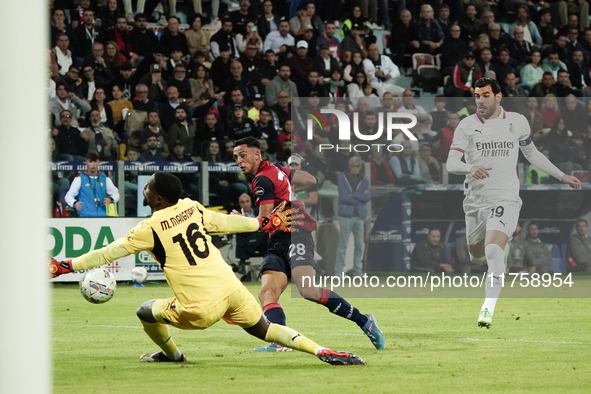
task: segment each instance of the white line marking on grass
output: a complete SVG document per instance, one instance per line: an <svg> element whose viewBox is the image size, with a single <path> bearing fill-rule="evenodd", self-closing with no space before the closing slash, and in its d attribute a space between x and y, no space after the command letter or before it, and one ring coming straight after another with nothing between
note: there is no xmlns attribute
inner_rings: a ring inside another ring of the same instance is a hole
<svg viewBox="0 0 591 394"><path fill-rule="evenodd" d="M567 341L536 340L530 339L513 339L491 338L455 338L433 337L424 337L422 338L412 338L416 340L446 340L469 341L487 341L510 342L537 343L553 344L572 345L591 345L591 342ZM77 324L67 324L53 323L52 326L77 327L92 327L115 328L142 329L142 327L138 326L109 325ZM329 333L319 334L315 332L303 332L303 334L308 335L341 336L353 336L364 337L364 334L340 333ZM242 333L244 331L238 328L234 329L225 329L209 328L203 331ZM395 336L392 338L403 339L410 339L408 336ZM170 327L174 329L178 328Z"/></svg>

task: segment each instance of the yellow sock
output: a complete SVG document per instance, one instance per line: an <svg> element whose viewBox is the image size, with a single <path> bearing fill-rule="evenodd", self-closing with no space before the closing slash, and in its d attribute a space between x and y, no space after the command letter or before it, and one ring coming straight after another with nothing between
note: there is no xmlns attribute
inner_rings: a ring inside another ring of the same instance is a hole
<svg viewBox="0 0 591 394"><path fill-rule="evenodd" d="M321 346L294 330L288 327L272 323L270 323L269 328L266 335L265 340L269 342L273 342L283 346L291 348L311 354L315 355L317 350L322 348Z"/></svg>
<svg viewBox="0 0 591 394"><path fill-rule="evenodd" d="M147 335L163 350L167 357L174 360L178 357L176 357L178 350L176 346L169 333L169 329L167 325L160 323L150 323L140 320L142 324Z"/></svg>

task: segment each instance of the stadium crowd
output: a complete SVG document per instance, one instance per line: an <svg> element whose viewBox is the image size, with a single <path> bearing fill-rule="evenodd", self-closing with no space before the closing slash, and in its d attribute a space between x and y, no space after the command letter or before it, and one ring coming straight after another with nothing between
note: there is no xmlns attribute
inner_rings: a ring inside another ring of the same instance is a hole
<svg viewBox="0 0 591 394"><path fill-rule="evenodd" d="M522 112L531 123L534 143L564 172L588 170L591 147L591 37L588 1L442 0L278 1L220 0L184 2L188 13L177 19L177 1L55 0L51 4L49 105L52 160L84 160L88 152L96 152L102 160L157 161L232 161L231 148L233 140L251 135L260 139L265 159L286 163L299 140L294 130L304 130L308 117L302 107L317 109L328 106L358 114L362 134L374 134L382 114L394 112L415 113L419 122L412 130L419 144L409 142L401 131L393 140L406 148L398 155L373 149L359 156L371 165L371 185L407 185L442 182L442 169L457 125L463 117L475 113L472 85L480 76L493 76L501 82L504 96L516 99L506 104L507 109ZM320 188L326 180L337 186L340 175L348 171L351 152L320 152L316 147L322 143L337 143L337 118L329 117L328 129L314 128L314 139L294 149L303 168L317 177ZM241 194L249 191L249 183L241 174L210 173L212 205L235 204ZM422 74L412 64L413 54L431 55L436 71ZM445 94L419 102L414 96L431 83ZM544 183L550 180L548 175L530 165L525 183ZM396 83L411 75L415 89L406 89ZM58 179L57 201L64 201L64 183ZM186 193L197 193L190 179L184 178ZM133 175L125 183L133 188ZM450 175L450 182L462 182Z"/></svg>

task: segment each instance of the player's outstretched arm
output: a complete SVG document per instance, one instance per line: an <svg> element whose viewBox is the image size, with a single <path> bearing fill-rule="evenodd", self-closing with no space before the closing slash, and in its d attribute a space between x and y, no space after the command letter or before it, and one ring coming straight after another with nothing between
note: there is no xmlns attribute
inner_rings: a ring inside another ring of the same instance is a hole
<svg viewBox="0 0 591 394"><path fill-rule="evenodd" d="M76 271L85 270L111 263L111 262L131 254L122 244L122 238L104 247L85 254L74 259L59 262L53 259L50 262L49 270L52 279L64 274Z"/></svg>
<svg viewBox="0 0 591 394"><path fill-rule="evenodd" d="M294 172L293 178L291 180L295 194L296 193L306 190L311 187L317 183L316 178L309 173L305 171L298 170Z"/></svg>
<svg viewBox="0 0 591 394"><path fill-rule="evenodd" d="M446 164L446 168L448 172L457 175L465 175L470 174L476 179L483 179L489 176L488 172L492 169L491 167L477 166L470 164L462 162L463 152L453 149L449 151L448 158Z"/></svg>
<svg viewBox="0 0 591 394"><path fill-rule="evenodd" d="M277 230L289 232L292 224L299 225L302 223L296 220L304 217L302 213L294 213L291 208L286 208L286 202L284 202L273 211L257 218L251 218L245 217L239 214L222 214L205 209L203 211L204 221L204 225L207 230L213 232L226 232L233 233L240 232L271 231Z"/></svg>
<svg viewBox="0 0 591 394"><path fill-rule="evenodd" d="M561 171L535 147L533 143L530 143L524 146L520 146L522 152L526 158L532 165L554 177L564 183L569 184L572 189L581 189L581 181L570 175L565 174Z"/></svg>

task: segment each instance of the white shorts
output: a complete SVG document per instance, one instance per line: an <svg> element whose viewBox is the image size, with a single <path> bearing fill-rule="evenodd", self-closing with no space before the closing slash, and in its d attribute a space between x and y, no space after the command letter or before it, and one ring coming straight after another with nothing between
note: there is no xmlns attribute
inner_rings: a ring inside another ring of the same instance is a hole
<svg viewBox="0 0 591 394"><path fill-rule="evenodd" d="M480 201L468 196L464 200L463 205L465 216L467 241L468 245L474 245L481 241L485 238L487 231L494 230L500 231L506 234L510 241L518 223L520 210L522 204L521 199L515 200L500 200L496 202L490 202Z"/></svg>

